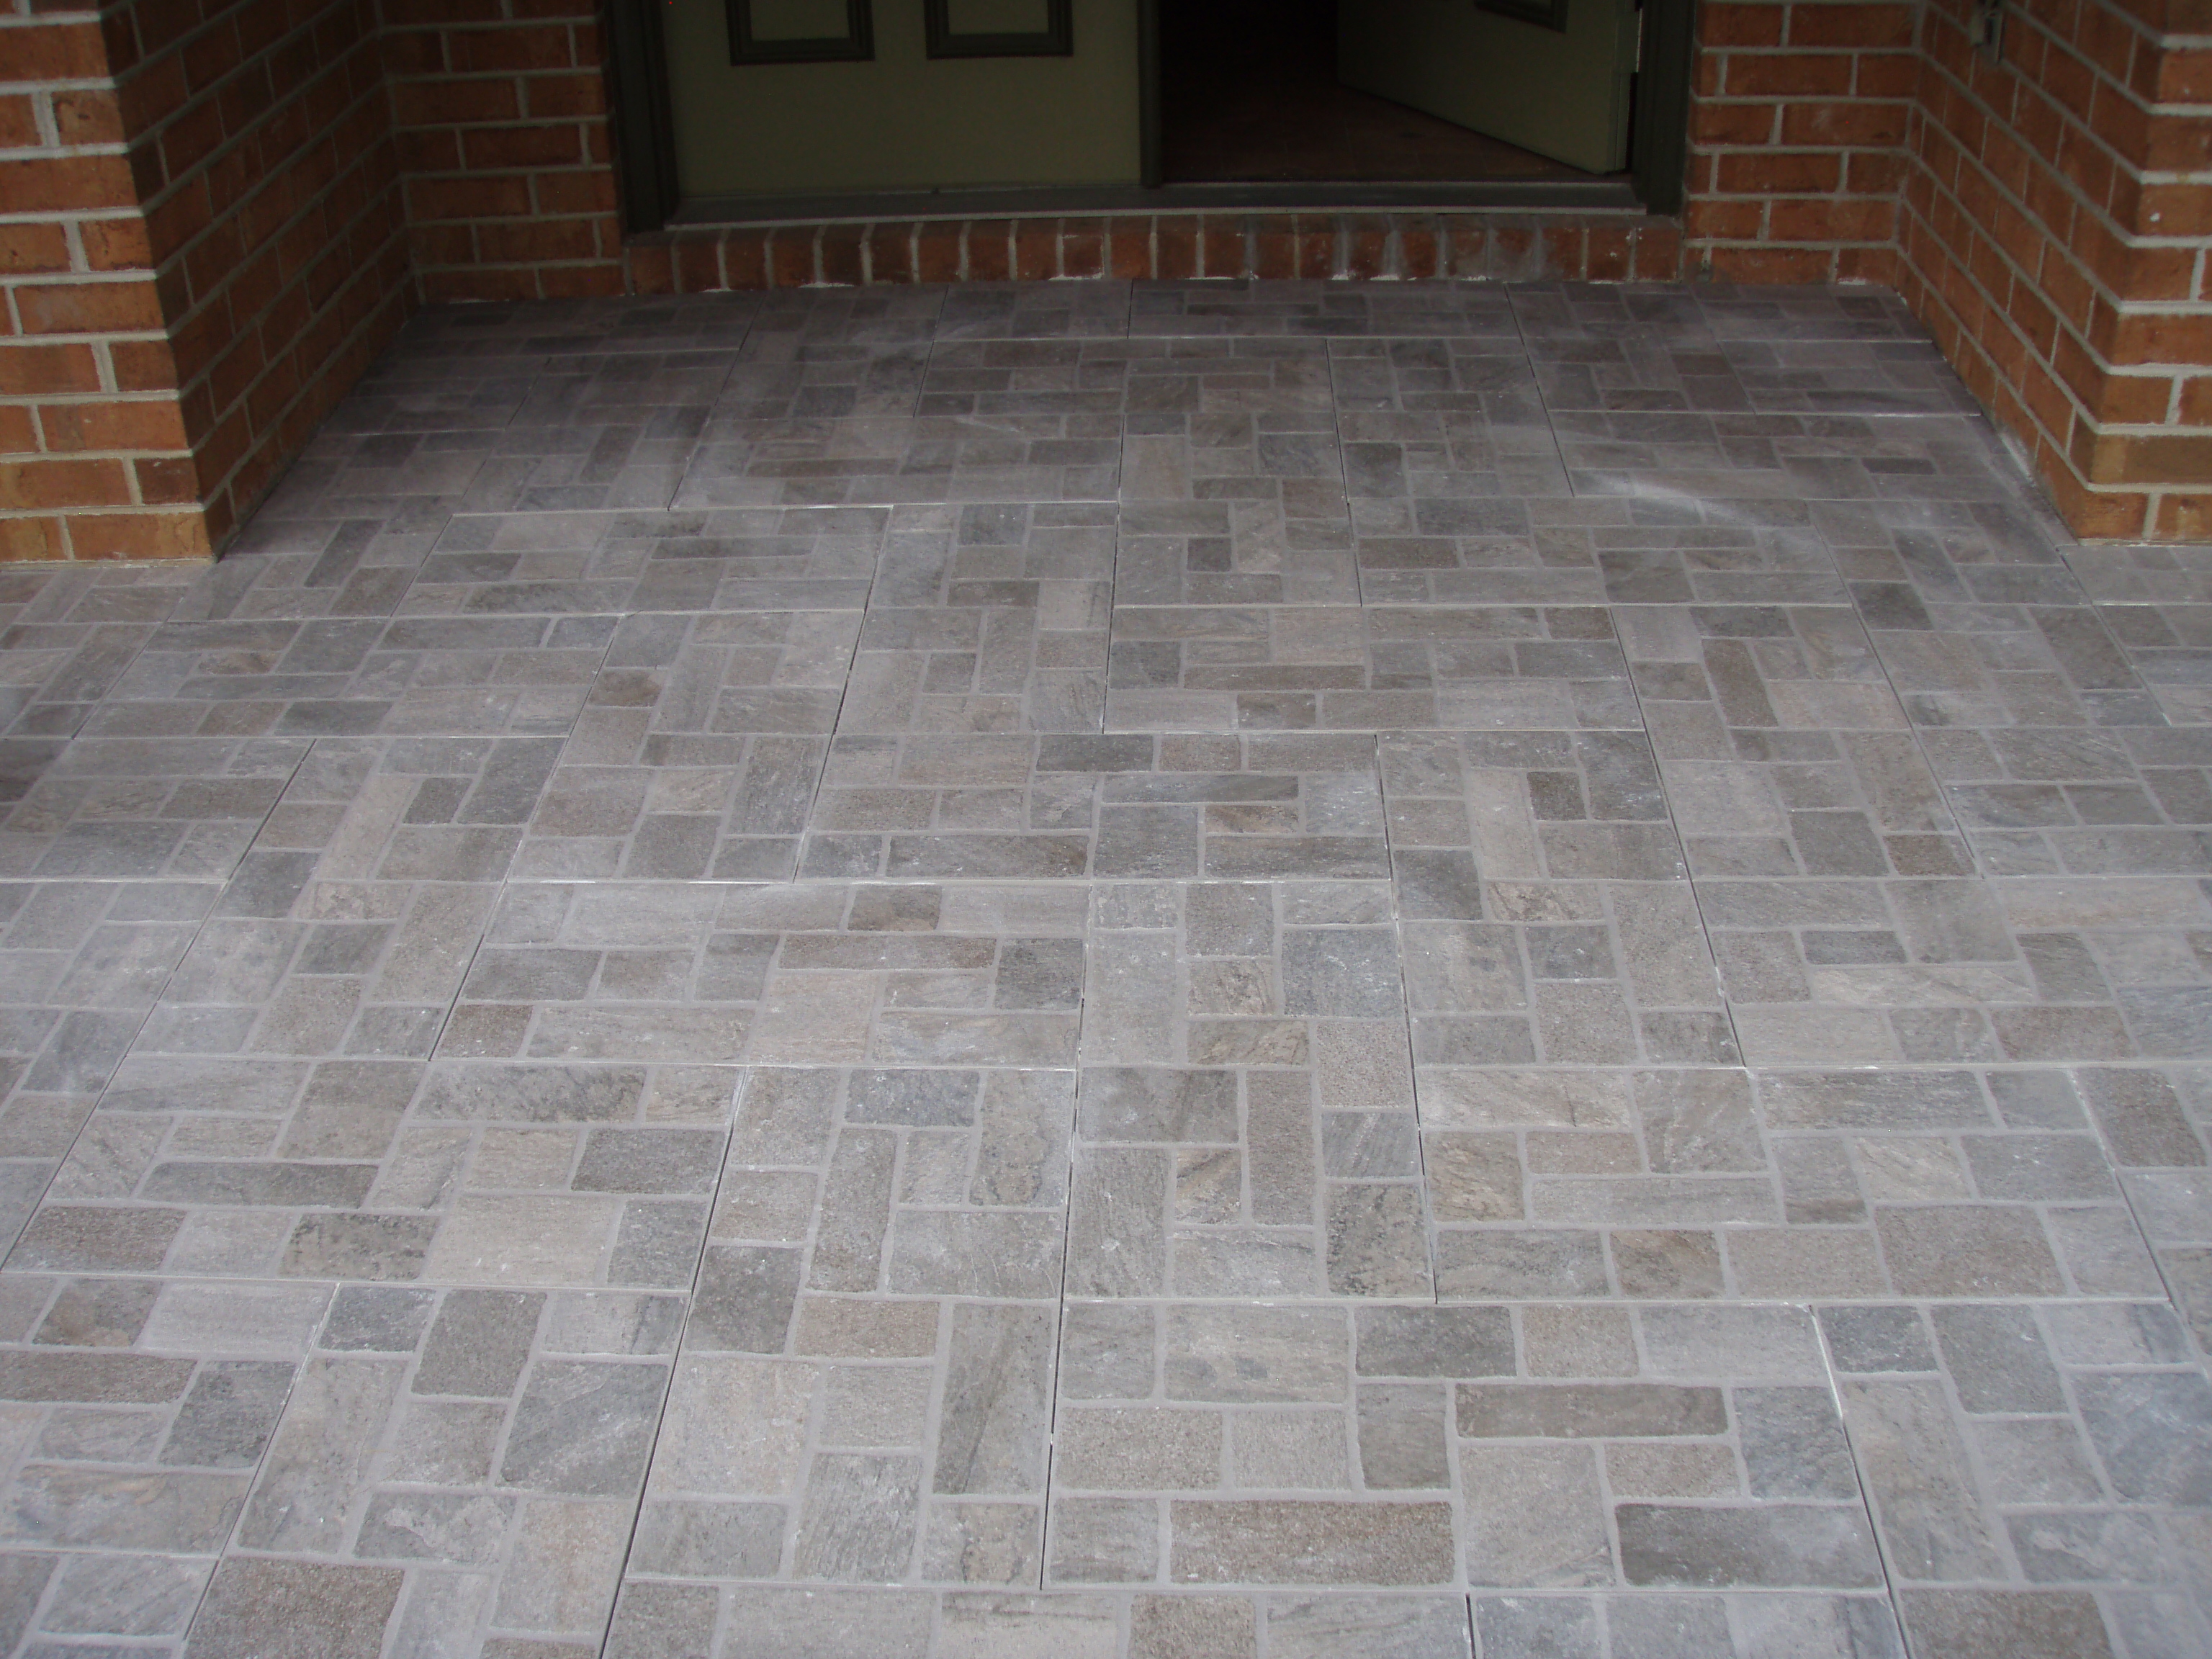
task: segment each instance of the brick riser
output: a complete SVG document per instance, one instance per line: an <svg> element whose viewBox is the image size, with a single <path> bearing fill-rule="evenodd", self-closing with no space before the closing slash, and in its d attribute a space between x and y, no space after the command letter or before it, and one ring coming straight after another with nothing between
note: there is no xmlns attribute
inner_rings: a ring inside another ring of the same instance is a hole
<svg viewBox="0 0 2212 1659"><path fill-rule="evenodd" d="M1347 280L1516 280L1670 281L1684 277L1682 233L1675 221L1627 211L1570 215L1443 215L1432 213L1272 215L1199 214L702 228L634 240L625 250L628 289L641 295L896 283L1101 278L1297 277Z"/></svg>

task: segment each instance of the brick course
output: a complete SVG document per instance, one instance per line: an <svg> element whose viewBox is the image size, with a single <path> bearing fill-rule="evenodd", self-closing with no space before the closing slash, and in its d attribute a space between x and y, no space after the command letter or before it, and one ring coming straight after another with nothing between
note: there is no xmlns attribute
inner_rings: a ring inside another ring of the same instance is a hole
<svg viewBox="0 0 2212 1659"><path fill-rule="evenodd" d="M1315 214L1182 214L709 228L634 238L626 249L625 288L632 293L686 293L898 283L1096 278L1297 277L1352 280L1679 280L1683 242L1675 222L1633 211L1584 215Z"/></svg>
<svg viewBox="0 0 2212 1659"><path fill-rule="evenodd" d="M593 0L384 0L384 58L394 131L404 173L410 251L420 295L428 301L507 300L618 294L623 291L622 241L603 70L602 33Z"/></svg>

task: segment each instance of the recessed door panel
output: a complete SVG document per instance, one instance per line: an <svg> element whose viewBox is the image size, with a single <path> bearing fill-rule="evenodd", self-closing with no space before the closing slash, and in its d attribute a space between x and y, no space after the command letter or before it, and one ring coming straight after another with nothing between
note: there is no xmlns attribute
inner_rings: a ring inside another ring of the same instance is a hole
<svg viewBox="0 0 2212 1659"><path fill-rule="evenodd" d="M1637 14L1632 0L1338 0L1339 76L1345 83L1594 173L1617 172L1626 166L1631 83L1635 65Z"/></svg>
<svg viewBox="0 0 2212 1659"><path fill-rule="evenodd" d="M1140 175L1138 0L673 0L662 9L681 192L685 196L814 194L1033 185L1137 184ZM837 45L866 38L866 55Z"/></svg>

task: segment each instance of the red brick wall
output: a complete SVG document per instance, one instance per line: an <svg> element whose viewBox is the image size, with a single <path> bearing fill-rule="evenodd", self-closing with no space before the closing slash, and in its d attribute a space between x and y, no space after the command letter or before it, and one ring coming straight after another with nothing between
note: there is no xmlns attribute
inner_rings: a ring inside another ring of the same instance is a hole
<svg viewBox="0 0 2212 1659"><path fill-rule="evenodd" d="M142 0L101 12L34 12L20 0L0 24L0 270L8 306L0 380L0 551L14 558L204 556L221 544L402 320L410 301L397 173L370 0Z"/></svg>
<svg viewBox="0 0 2212 1659"><path fill-rule="evenodd" d="M1894 269L1897 186L1918 69L1915 42L1918 6L1881 0L1706 0L1700 7L1684 228L1692 270L1720 279L1751 282L1890 281Z"/></svg>
<svg viewBox="0 0 2212 1659"><path fill-rule="evenodd" d="M1970 386L2033 449L2037 467L2069 522L2084 535L2204 538L2212 525L2212 318L2197 307L2210 296L2203 253L2212 227L2212 50L2164 33L2161 0L2151 0L2144 16L2099 0L2022 0L2008 12L2001 65L1980 58L1966 41L1963 0L1931 0L1903 203L1901 288Z"/></svg>
<svg viewBox="0 0 2212 1659"><path fill-rule="evenodd" d="M428 300L512 299L622 293L622 248L604 81L602 34L594 0L384 0L385 55L393 122L404 173L410 246L420 292Z"/></svg>
<svg viewBox="0 0 2212 1659"><path fill-rule="evenodd" d="M145 221L125 141L125 126L97 15L15 1L0 14L0 558L35 560L209 551L179 408Z"/></svg>
<svg viewBox="0 0 2212 1659"><path fill-rule="evenodd" d="M174 357L179 404L194 455L210 541L219 545L404 319L410 301L395 160L383 91L372 0L141 0L106 15L106 32Z"/></svg>

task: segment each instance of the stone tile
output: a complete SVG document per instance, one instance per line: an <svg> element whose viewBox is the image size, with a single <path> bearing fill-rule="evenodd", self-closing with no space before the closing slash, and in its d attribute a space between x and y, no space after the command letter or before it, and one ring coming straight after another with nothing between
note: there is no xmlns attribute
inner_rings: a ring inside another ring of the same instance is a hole
<svg viewBox="0 0 2212 1659"><path fill-rule="evenodd" d="M805 874L944 879L1049 877L1377 878L1388 873L1389 860L1370 742L1364 738L1285 736L1187 738L1133 734L1033 738L1012 735L836 738L809 826Z"/></svg>
<svg viewBox="0 0 2212 1659"><path fill-rule="evenodd" d="M371 1659L380 1652L404 1574L388 1568L237 1559L218 1568L192 1626L191 1648L195 1654L252 1656L347 1656L347 1659Z"/></svg>
<svg viewBox="0 0 2212 1659"><path fill-rule="evenodd" d="M955 414L818 416L774 419L719 416L706 432L670 504L678 510L725 507L884 506L969 501L1112 501L1121 468L1120 422L1112 416L1077 412L1029 411L975 418Z"/></svg>
<svg viewBox="0 0 2212 1659"><path fill-rule="evenodd" d="M211 570L19 570L0 580L0 1634L11 1650L574 1656L613 1655L1551 1655L2188 1653L2204 1649L2212 1102L2203 573L2172 550L2065 547L1894 298L1850 289L1116 283L804 291L441 308L418 314Z"/></svg>
<svg viewBox="0 0 2212 1659"><path fill-rule="evenodd" d="M550 1638L595 1633L604 1623L666 1386L682 1298L624 1293L432 1292L363 1287L345 1292L292 1389L240 1520L238 1543L309 1574L334 1561L384 1561L392 1583L407 1583L404 1619L461 1618L491 1640L501 1629ZM477 1589L463 1593L451 1572L465 1572Z"/></svg>
<svg viewBox="0 0 2212 1659"><path fill-rule="evenodd" d="M836 726L841 735L862 736L907 732L1082 732L1099 730L1112 579L1114 514L1109 506L992 504L894 512Z"/></svg>
<svg viewBox="0 0 2212 1659"><path fill-rule="evenodd" d="M1594 722L1632 702L1624 662L1601 611L1526 607L1361 609L1348 605L1152 606L1131 604L1116 592L1106 706L1109 729L1217 732L1239 729L1394 730L1527 723L1556 714L1570 726Z"/></svg>
<svg viewBox="0 0 2212 1659"><path fill-rule="evenodd" d="M1281 1500L1263 1501L1178 1500L1170 1506L1173 1543L1168 1571L1178 1583L1342 1583L1400 1586L1448 1582L1454 1575L1449 1506L1439 1503L1341 1504Z"/></svg>
<svg viewBox="0 0 2212 1659"><path fill-rule="evenodd" d="M1068 1293L1079 1296L1259 1296L1426 1297L1431 1282L1406 1048L1396 945L1380 883L1127 883L1102 887L1094 900L1070 1216Z"/></svg>

